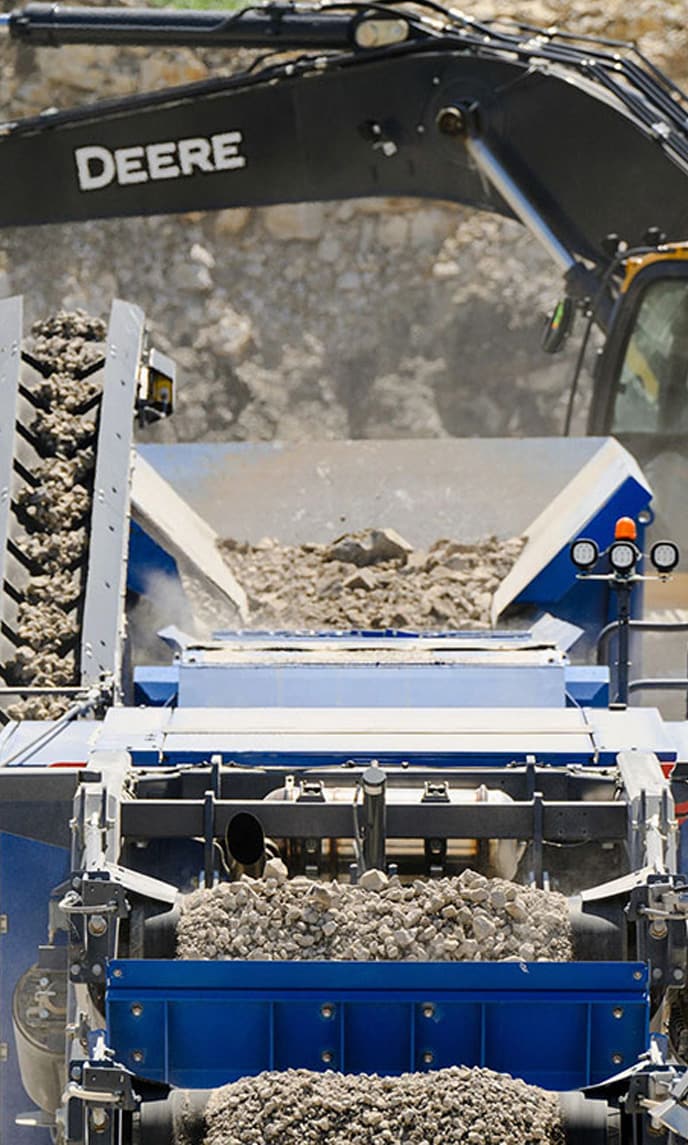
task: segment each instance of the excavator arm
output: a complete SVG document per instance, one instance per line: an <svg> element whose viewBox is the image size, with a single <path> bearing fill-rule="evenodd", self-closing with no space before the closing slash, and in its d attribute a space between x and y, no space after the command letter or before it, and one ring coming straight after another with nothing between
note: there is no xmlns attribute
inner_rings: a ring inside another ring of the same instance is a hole
<svg viewBox="0 0 688 1145"><path fill-rule="evenodd" d="M371 196L411 196L451 201L520 219L541 243L563 274L567 300L556 309L542 345L552 352L562 347L577 308L585 311L608 336L597 373L588 429L592 434L615 432L632 447L639 406L650 457L663 447L667 427L688 425L682 330L670 328L688 296L688 97L631 46L498 20L480 22L428 0L413 4L324 3L302 6L277 1L233 13L80 7L34 3L0 18L0 26L17 42L46 48L72 43L262 49L248 72L149 94L142 94L0 124L0 227ZM672 337L648 358L650 390L632 369L636 327L659 308L650 325ZM669 317L663 314L663 295L656 286L667 278L673 282ZM645 433L648 400L653 416Z"/></svg>
<svg viewBox="0 0 688 1145"><path fill-rule="evenodd" d="M481 24L433 5L320 5L304 8L278 3L233 14L124 9L81 9L34 3L4 18L13 39L35 45L74 43L248 46L286 54L267 58L249 73L4 124L0 138L0 225L8 226L377 195L405 195L448 200L522 218L543 240L566 273L581 259L600 270L610 261L604 238L613 232L635 246L653 224L673 240L688 236L686 97L638 56L603 42L578 40L513 24Z"/></svg>

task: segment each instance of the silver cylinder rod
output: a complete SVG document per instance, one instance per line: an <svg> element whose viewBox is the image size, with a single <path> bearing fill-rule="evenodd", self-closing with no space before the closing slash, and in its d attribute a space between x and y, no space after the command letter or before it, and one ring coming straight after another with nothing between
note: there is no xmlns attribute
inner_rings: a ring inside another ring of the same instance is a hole
<svg viewBox="0 0 688 1145"><path fill-rule="evenodd" d="M578 265L574 256L559 240L540 214L483 140L466 133L464 139L466 150L481 171L489 180L516 215L542 245L564 274L574 270Z"/></svg>

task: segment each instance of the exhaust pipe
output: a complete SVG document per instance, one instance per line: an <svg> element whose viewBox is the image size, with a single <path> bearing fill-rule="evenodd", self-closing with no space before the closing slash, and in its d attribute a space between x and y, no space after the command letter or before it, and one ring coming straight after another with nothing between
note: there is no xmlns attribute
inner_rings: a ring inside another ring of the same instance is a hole
<svg viewBox="0 0 688 1145"><path fill-rule="evenodd" d="M265 855L265 841L263 829L259 820L253 815L247 812L241 812L233 816L227 827L225 839L228 850L232 858L244 867L252 867Z"/></svg>

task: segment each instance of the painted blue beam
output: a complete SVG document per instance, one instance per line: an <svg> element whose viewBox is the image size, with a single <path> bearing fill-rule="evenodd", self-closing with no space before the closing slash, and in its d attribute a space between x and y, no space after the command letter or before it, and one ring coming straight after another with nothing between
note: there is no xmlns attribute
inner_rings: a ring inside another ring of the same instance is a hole
<svg viewBox="0 0 688 1145"><path fill-rule="evenodd" d="M635 1061L649 1043L648 969L639 963L367 963L192 961L116 961L109 966L107 996L107 1039L118 1060L151 1079L189 1087L211 1087L268 1069L306 1068L387 1074L432 1070L458 1064L486 1066L549 1088L563 1090L595 1083Z"/></svg>

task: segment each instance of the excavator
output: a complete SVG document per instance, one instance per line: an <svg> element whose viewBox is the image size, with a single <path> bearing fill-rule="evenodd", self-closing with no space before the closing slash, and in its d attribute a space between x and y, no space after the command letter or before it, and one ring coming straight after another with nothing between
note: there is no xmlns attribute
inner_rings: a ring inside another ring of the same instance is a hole
<svg viewBox="0 0 688 1145"><path fill-rule="evenodd" d="M229 13L71 7L36 3L2 16L3 29L14 41L39 47L66 44L245 47L264 52L247 75L211 79L175 89L3 123L0 156L4 187L0 225L13 226L365 196L412 196L445 200L517 218L543 246L563 275L562 299L550 316L543 338L544 349L554 353L564 345L577 311L601 328L605 342L597 361L587 432L619 436L644 460L681 447L688 423L685 370L687 308L686 95L632 47L502 20L482 22L430 2L414 5L300 5L274 3Z"/></svg>
<svg viewBox="0 0 688 1145"><path fill-rule="evenodd" d="M609 618L610 600L640 589L653 494L639 466L610 433L658 471L676 474L688 429L688 97L631 47L502 19L483 22L429 0L412 3L271 3L222 12L29 4L0 18L11 40L48 49L71 43L256 49L247 72L0 124L1 227L358 197L405 196L452 201L521 221L562 271L562 297L545 324L544 350L560 351L579 319L582 360L594 326L601 335L588 428L595 441L558 459L568 470L557 494L523 529L529 540L494 595L493 620L515 602L530 627L478 632L246 632L246 598L218 557L213 531L191 505L199 478L192 455L178 489L140 455L132 467L132 426L172 412L174 364L148 346L139 308L115 300L109 324L63 316L42 325L35 345L22 349L21 299L0 302L0 524L0 696L47 702L43 715L8 709L0 717L0 1145L170 1145L277 1140L283 1087L307 1069L311 1095L320 1076L343 1093L349 1075L370 1075L369 1088L408 1084L441 1088L459 1070L464 1097L490 1072L494 1096L466 1133L449 1124L446 1140L491 1141L484 1124L505 1111L504 1073L556 1093L556 1127L536 1139L590 1145L688 1142L688 904L686 842L687 724L612 695L606 667L570 662L571 640L590 645ZM346 500L352 443L334 443L325 465L310 442L310 461L290 451L227 457L222 511L264 536L266 520L312 530L331 517L324 485ZM168 592L189 565L233 603L235 627L201 638L167 627L175 662L128 670L124 593ZM344 889L365 904L443 894L441 922L408 908L385 948L367 956L354 922L353 958L306 961L303 951L338 942L333 901ZM495 499L482 473L481 443L452 443L422 478L453 471L450 509L458 515L482 492L481 526ZM446 527L447 510L431 487L413 491L398 454L389 506L409 505L418 528ZM547 896L540 921L571 940L563 959L528 938L524 890ZM68 502L64 529L45 513L48 489L75 476L82 500ZM482 959L496 926L487 905L506 927L522 927L516 955ZM194 928L194 908L230 900L249 914ZM534 485L552 458L525 440L514 454ZM503 442L490 459L515 503L525 499ZM68 411L71 449L56 461L44 447ZM264 1088L257 1104L217 1095L258 1075ZM648 554L662 586L679 554L657 543ZM446 921L453 952L461 922L464 957L432 958ZM260 940L279 894L281 922L276 952ZM237 1129L244 1105L271 1124ZM391 455L362 443L360 458L381 465ZM207 941L183 954L183 927ZM611 570L592 571L603 549Z"/></svg>

